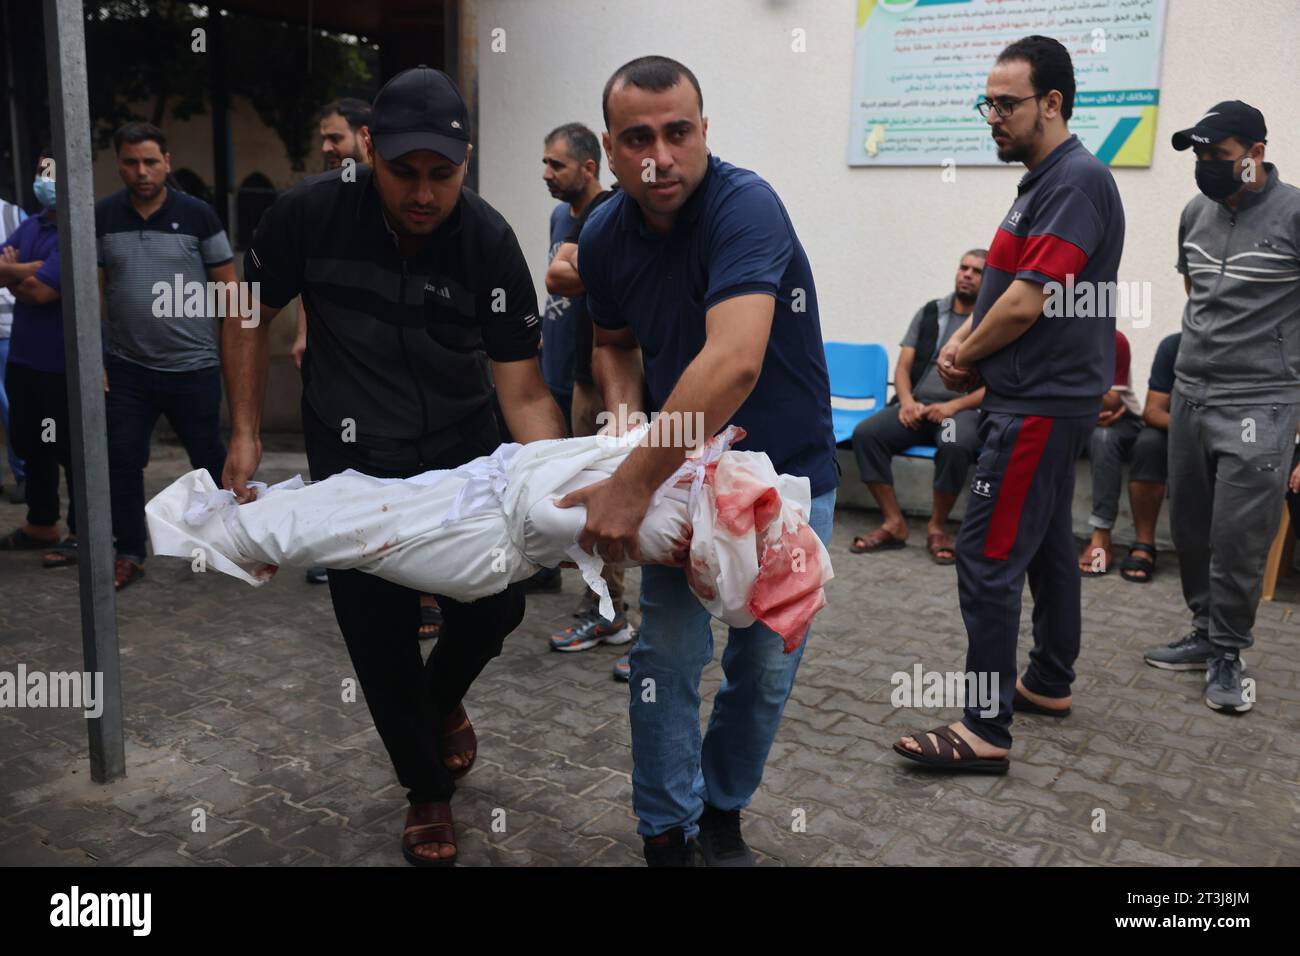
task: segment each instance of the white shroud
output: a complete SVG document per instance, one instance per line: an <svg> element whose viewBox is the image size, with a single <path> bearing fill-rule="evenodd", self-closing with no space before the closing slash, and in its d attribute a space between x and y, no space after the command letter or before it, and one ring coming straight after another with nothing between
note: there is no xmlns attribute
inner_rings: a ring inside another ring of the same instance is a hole
<svg viewBox="0 0 1300 956"><path fill-rule="evenodd" d="M468 602L491 595L545 567L572 560L599 596L602 615L614 616L598 557L584 553L575 542L585 523L585 508L554 508L554 501L571 491L610 476L647 432L641 429L619 439L600 436L506 445L457 469L432 471L407 479L383 479L348 471L308 485L299 476L272 486L256 483L258 499L239 506L232 492L217 489L205 469L194 470L176 481L149 502L145 510L155 554L181 556L255 585L266 583L280 565L361 570L414 589ZM776 474L765 453L728 450L744 433L732 426L713 438L658 491L638 535L643 563L678 564L689 542L688 581L704 607L731 626L746 627L760 619L782 635L788 650L797 645L813 616L825 603L822 585L833 576L828 554L807 523L810 504L808 479Z"/></svg>

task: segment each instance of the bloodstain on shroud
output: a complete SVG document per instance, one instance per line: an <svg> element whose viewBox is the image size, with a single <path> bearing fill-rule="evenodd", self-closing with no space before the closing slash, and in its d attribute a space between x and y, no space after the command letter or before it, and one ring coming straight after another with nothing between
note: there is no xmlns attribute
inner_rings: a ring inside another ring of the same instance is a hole
<svg viewBox="0 0 1300 956"><path fill-rule="evenodd" d="M724 469L722 482L717 480L716 464L707 467L704 482L715 486L716 527L723 532L739 539L754 533L759 569L747 608L756 619L782 637L785 653L791 653L800 645L814 617L825 605L820 541L806 521L790 532L781 525L781 498L776 488L757 480L744 469ZM713 597L696 590L707 600Z"/></svg>

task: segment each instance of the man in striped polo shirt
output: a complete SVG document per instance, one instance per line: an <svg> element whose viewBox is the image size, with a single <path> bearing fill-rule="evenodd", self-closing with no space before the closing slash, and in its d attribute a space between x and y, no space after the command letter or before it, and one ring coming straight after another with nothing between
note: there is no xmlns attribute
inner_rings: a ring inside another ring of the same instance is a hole
<svg viewBox="0 0 1300 956"><path fill-rule="evenodd" d="M940 353L940 372L950 387L969 389L982 380L986 386L980 435L983 446L971 486L972 496L956 545L960 603L969 638L964 720L901 739L893 748L905 757L942 770L1002 773L1008 769L1013 710L1067 716L1080 640L1080 575L1076 563L1071 511L1076 463L1091 434L1113 378L1115 358L1115 282L1124 239L1124 215L1118 191L1108 170L1068 131L1076 83L1068 50L1052 37L1029 36L1008 46L997 59L978 107L989 122L1000 160L1026 164L1016 199L990 245L981 290L972 315ZM1026 575L1034 598L1033 647L1022 679L1016 672L1021 596ZM973 687L985 688L989 699L971 700Z"/></svg>
<svg viewBox="0 0 1300 956"><path fill-rule="evenodd" d="M113 528L116 539L115 588L124 588L142 576L146 552L143 471L149 459L151 434L159 415L165 415L185 447L193 468L206 468L219 485L226 452L220 434L221 365L207 282L236 283L232 249L218 217L207 203L165 185L171 164L163 131L147 123L128 123L113 135L119 170L125 188L96 204L96 236L108 330L106 406Z"/></svg>

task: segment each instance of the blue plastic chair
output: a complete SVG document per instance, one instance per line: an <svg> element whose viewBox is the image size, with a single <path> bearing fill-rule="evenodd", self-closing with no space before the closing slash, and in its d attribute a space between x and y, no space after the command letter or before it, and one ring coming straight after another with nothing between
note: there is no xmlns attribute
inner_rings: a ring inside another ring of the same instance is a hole
<svg viewBox="0 0 1300 956"><path fill-rule="evenodd" d="M855 400L872 400L872 406L864 409L832 408L834 435L837 444L848 441L858 423L883 408L887 401L888 377L888 355L883 345L827 341L824 345L832 397ZM902 457L934 459L937 449L933 445L914 445L901 452Z"/></svg>
<svg viewBox="0 0 1300 956"><path fill-rule="evenodd" d="M870 344L827 341L824 345L832 398L856 400L872 400L872 407L851 409L832 407L834 437L837 444L848 441L858 423L883 408L886 402L888 370L888 356L884 347L878 344Z"/></svg>

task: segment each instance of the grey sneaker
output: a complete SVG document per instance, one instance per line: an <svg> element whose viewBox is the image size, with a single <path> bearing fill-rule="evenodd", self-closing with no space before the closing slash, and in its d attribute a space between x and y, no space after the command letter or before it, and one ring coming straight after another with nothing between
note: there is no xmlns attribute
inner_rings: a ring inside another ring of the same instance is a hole
<svg viewBox="0 0 1300 956"><path fill-rule="evenodd" d="M1246 699L1242 681L1243 665L1239 652L1234 649L1222 652L1211 661L1207 670L1205 703L1213 710L1243 713L1253 708L1253 701Z"/></svg>
<svg viewBox="0 0 1300 956"><path fill-rule="evenodd" d="M1146 663L1155 667L1172 670L1195 670L1206 669L1213 655L1213 647L1207 636L1194 631L1176 642L1147 650L1143 656Z"/></svg>

